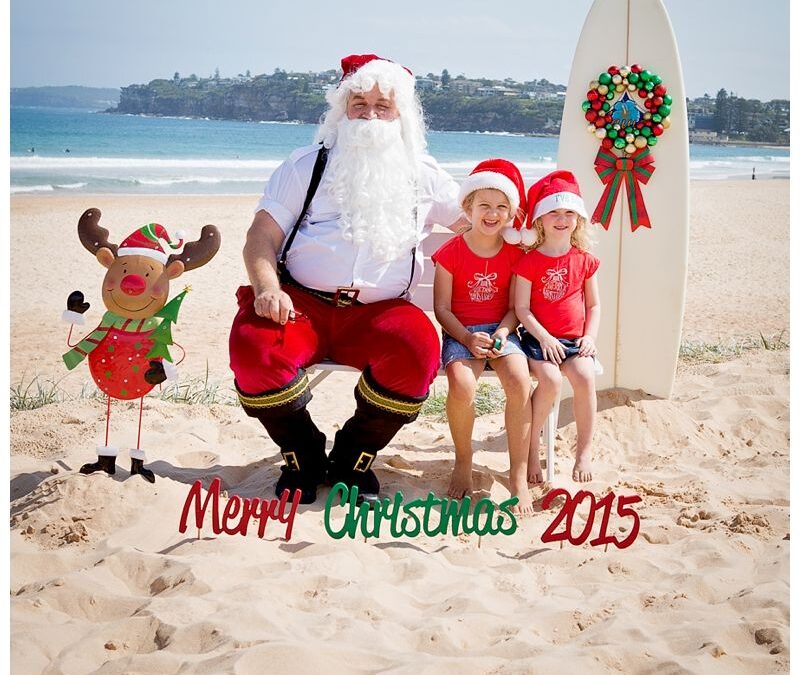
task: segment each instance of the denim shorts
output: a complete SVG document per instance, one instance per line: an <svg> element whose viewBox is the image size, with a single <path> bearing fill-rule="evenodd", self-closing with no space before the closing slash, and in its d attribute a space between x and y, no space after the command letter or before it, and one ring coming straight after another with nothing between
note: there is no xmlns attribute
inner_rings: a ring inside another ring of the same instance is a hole
<svg viewBox="0 0 800 675"><path fill-rule="evenodd" d="M460 342L443 331L442 360L442 366L445 370L449 364L457 360L482 360L474 356L465 345ZM513 354L517 354L524 355L518 336L515 331L508 335L501 357ZM491 336L500 324L498 323L492 323L469 326L465 326L470 333L485 332ZM489 362L493 359L486 359L486 368L490 368Z"/></svg>
<svg viewBox="0 0 800 675"><path fill-rule="evenodd" d="M524 329L522 332L521 344L522 350L527 357L539 361L545 360L539 341ZM565 358L571 357L579 354L579 347L577 344L577 339L571 339L557 338L564 348L565 354Z"/></svg>

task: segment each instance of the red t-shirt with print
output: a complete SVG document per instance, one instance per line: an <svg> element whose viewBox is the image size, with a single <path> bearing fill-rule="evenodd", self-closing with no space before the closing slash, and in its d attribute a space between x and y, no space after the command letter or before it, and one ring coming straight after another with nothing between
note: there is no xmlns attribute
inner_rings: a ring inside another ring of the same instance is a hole
<svg viewBox="0 0 800 675"><path fill-rule="evenodd" d="M451 303L451 310L461 323L466 326L490 323L498 323L502 320L509 308L509 290L513 267L523 254L522 250L505 242L499 252L491 258L483 258L472 252L461 234L446 242L432 257L433 262L440 265L453 276Z"/></svg>
<svg viewBox="0 0 800 675"><path fill-rule="evenodd" d="M584 284L595 273L599 266L599 259L591 254L574 247L565 254L557 257L550 257L536 250L532 250L523 256L514 268L514 272L532 283L530 307L534 316L551 335L557 338L574 339L583 336L585 325L585 301Z"/></svg>

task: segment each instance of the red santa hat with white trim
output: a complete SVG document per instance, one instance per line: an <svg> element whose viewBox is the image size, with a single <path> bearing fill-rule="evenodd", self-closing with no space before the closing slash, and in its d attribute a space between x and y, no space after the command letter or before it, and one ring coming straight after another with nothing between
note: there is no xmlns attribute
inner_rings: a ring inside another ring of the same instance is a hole
<svg viewBox="0 0 800 675"><path fill-rule="evenodd" d="M574 211L584 218L589 218L576 178L571 172L564 170L557 170L548 174L531 186L527 195L530 212L528 222L530 228L535 220L548 212L558 209L565 209Z"/></svg>
<svg viewBox="0 0 800 675"><path fill-rule="evenodd" d="M501 191L508 199L512 211L516 212L515 218L506 228L503 233L504 240L512 244L519 244L521 240L520 229L525 221L526 198L523 177L515 164L505 159L497 158L481 161L462 183L459 192L459 202L463 205L464 201L471 193L481 189L495 189Z"/></svg>
<svg viewBox="0 0 800 675"><path fill-rule="evenodd" d="M184 242L185 233L181 231L176 232L177 241L173 240L163 225L156 223L151 223L140 228L127 237L119 246L117 256L132 255L140 255L154 259L166 265L169 256L164 250L159 240L160 239L165 241L172 250L180 248Z"/></svg>

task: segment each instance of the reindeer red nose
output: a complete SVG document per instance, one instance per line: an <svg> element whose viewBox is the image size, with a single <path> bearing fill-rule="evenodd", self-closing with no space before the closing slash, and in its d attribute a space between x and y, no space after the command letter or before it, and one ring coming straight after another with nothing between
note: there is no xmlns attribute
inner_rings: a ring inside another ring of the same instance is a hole
<svg viewBox="0 0 800 675"><path fill-rule="evenodd" d="M120 287L123 292L128 295L135 296L142 294L145 290L147 285L145 279L139 275L131 274L125 276L120 283Z"/></svg>

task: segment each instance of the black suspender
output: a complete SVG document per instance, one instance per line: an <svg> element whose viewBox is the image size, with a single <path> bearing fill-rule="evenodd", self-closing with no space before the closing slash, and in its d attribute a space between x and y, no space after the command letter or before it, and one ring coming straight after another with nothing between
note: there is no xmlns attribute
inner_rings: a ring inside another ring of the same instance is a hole
<svg viewBox="0 0 800 675"><path fill-rule="evenodd" d="M322 146L319 150L314 164L305 200L300 214L289 235L278 259L277 268L279 277L283 282L288 274L286 263L288 252L291 247L312 200L319 186L328 158L328 149ZM411 271L406 288L399 297L406 296L413 281L417 246L411 249ZM414 211L414 222L417 226L417 207Z"/></svg>
<svg viewBox="0 0 800 675"><path fill-rule="evenodd" d="M309 185L302 210L282 250L278 263L278 274L282 277L286 271L286 261L288 252L293 242L301 223L305 216L320 183L322 175L324 171L328 156L328 150L323 145L318 152L313 169Z"/></svg>

